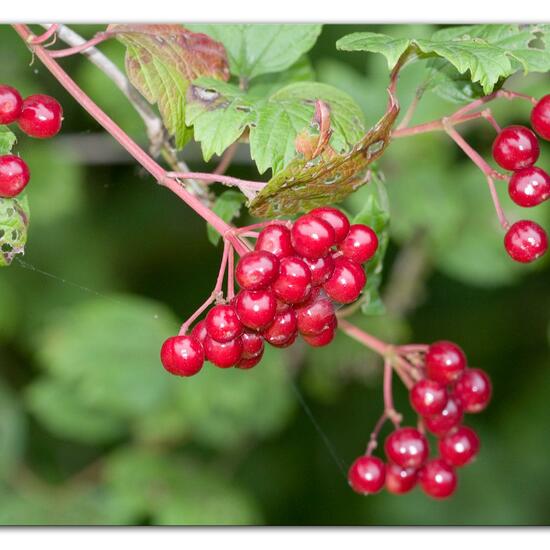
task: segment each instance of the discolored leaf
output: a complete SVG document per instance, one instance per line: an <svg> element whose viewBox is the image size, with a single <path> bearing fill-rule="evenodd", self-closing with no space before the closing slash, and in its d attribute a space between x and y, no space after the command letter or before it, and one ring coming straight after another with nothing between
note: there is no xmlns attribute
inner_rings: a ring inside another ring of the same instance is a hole
<svg viewBox="0 0 550 550"><path fill-rule="evenodd" d="M9 153L16 141L16 136L11 132L7 126L0 125L0 155L3 155Z"/></svg>
<svg viewBox="0 0 550 550"><path fill-rule="evenodd" d="M27 232L29 221L29 215L28 202L25 194L16 198L0 198L0 267L10 265L15 256L24 252L24 248L27 238Z"/></svg>
<svg viewBox="0 0 550 550"><path fill-rule="evenodd" d="M190 137L190 130L185 125L185 100L187 87L191 81L201 76L209 76L222 80L229 79L229 71L224 46L204 34L192 32L179 25L173 24L166 25L158 24L117 24L110 26L108 30L116 35L119 40L126 46L126 71L131 82L144 96L151 103L157 103L163 120L169 132L175 136L177 147L183 147Z"/></svg>

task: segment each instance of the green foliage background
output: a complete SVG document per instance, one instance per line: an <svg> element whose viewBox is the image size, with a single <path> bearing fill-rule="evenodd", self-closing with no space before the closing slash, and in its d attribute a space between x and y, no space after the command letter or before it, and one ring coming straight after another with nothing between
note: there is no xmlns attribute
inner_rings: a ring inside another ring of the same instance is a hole
<svg viewBox="0 0 550 550"><path fill-rule="evenodd" d="M212 289L220 250L210 244L202 220L167 192L153 185L37 63L29 67L30 54L11 29L0 25L0 78L28 94L42 92L56 96L65 107L64 133L49 143L21 139L16 146L34 172L28 195L32 216L25 257L0 272L0 524L238 524L303 525L550 524L550 477L548 473L550 257L532 266L516 266L506 258L484 178L441 133L392 142L382 161L391 207L391 238L383 277L388 315L357 320L381 337L397 342L451 339L462 343L472 364L488 369L494 381L495 399L487 412L468 420L481 434L483 449L477 462L460 473L460 491L446 503L429 500L417 490L405 497L354 495L297 400L297 387L342 460L348 465L363 449L382 406L380 366L375 357L340 334L327 351L271 350L260 366L250 372L224 371L208 366L194 379L175 379L164 373L157 360L159 345ZM384 107L387 65L381 56L336 51L334 41L351 32L368 30L396 36L430 36L434 27L326 25L310 56L318 80L345 90L359 103L369 124L377 120ZM143 144L141 122L109 81L84 59L75 57L63 63L97 102ZM423 63L404 70L398 90L405 109L426 72ZM455 106L429 93L421 103L413 123L448 114ZM547 74L512 79L508 87L538 96L549 92ZM462 128L467 139L488 154L493 135L490 126L475 122ZM502 123L525 123L529 107L517 102L496 105L495 114ZM123 46L115 41L101 47L122 67ZM550 228L550 208L541 206L528 214ZM367 197L363 188L345 206L358 213ZM237 161L234 174L255 179L252 165ZM189 150L192 167L210 169L198 161L199 147ZM544 144L541 166L550 169L550 146ZM398 408L408 410L405 391L397 391ZM501 191L506 208L516 220L520 214ZM96 27L76 26L83 35L91 35ZM94 163L89 151L106 160Z"/></svg>

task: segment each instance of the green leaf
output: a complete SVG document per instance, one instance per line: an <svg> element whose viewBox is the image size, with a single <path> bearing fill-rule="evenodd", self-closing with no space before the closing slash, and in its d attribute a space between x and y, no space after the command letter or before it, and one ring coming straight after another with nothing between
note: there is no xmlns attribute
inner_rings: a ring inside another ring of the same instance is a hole
<svg viewBox="0 0 550 550"><path fill-rule="evenodd" d="M213 212L227 222L231 222L234 218L238 216L241 207L246 200L243 194L234 190L227 190L217 197L216 201L213 207ZM208 238L212 244L216 246L222 236L209 224L207 226L207 232Z"/></svg>
<svg viewBox="0 0 550 550"><path fill-rule="evenodd" d="M395 39L389 36L383 34L370 32L357 32L345 36L336 42L336 48L345 51L366 51L376 53L380 53L386 57L390 71L395 66L398 60L410 45L410 39L402 38Z"/></svg>
<svg viewBox="0 0 550 550"><path fill-rule="evenodd" d="M125 418L132 418L147 414L161 405L171 395L174 379L161 368L159 350L164 340L177 331L178 323L165 306L156 302L132 296L112 295L83 302L54 315L46 324L46 328L36 339L38 359L52 376L72 387L80 400L88 407Z"/></svg>
<svg viewBox="0 0 550 550"><path fill-rule="evenodd" d="M225 46L229 60L230 74L249 80L263 74L283 71L297 61L302 55L313 47L322 29L322 25L304 24L194 24L187 27L196 32L204 32Z"/></svg>
<svg viewBox="0 0 550 550"><path fill-rule="evenodd" d="M229 73L225 51L222 45L204 35L194 33L176 24L165 25L155 24L118 24L109 26L109 31L114 32L119 40L126 46L126 71L131 82L150 103L157 103L164 123L170 133L175 136L177 147L182 148L192 135L185 124L185 99L188 86L191 81L201 76L209 76L225 80L229 79Z"/></svg>
<svg viewBox="0 0 550 550"><path fill-rule="evenodd" d="M137 448L121 449L107 459L105 471L106 486L117 508L125 511L129 520L134 521L146 517L155 525L239 525L257 523L259 519L254 502L244 493L231 485L223 475L191 460L162 454L158 452Z"/></svg>
<svg viewBox="0 0 550 550"><path fill-rule="evenodd" d="M6 154L10 152L17 139L15 135L10 130L7 126L0 125L0 155Z"/></svg>
<svg viewBox="0 0 550 550"><path fill-rule="evenodd" d="M255 160L260 174L272 167L274 174L284 168L293 159L297 156L295 141L298 133L310 125L314 114L316 100L323 100L329 106L332 133L330 144L337 153L345 153L364 135L364 118L361 110L349 95L331 86L315 82L297 82L289 85L279 90L257 109L256 125L250 132L251 157Z"/></svg>
<svg viewBox="0 0 550 550"><path fill-rule="evenodd" d="M10 265L16 255L24 253L24 248L27 238L27 232L29 221L29 214L28 203L25 193L15 198L0 198L0 267Z"/></svg>
<svg viewBox="0 0 550 550"><path fill-rule="evenodd" d="M89 406L79 393L75 384L44 377L33 382L26 392L26 400L30 410L35 416L38 421L55 434L63 438L88 444L109 442L115 440L125 434L127 430L127 422L119 417L99 408Z"/></svg>
<svg viewBox="0 0 550 550"><path fill-rule="evenodd" d="M19 464L23 454L25 444L26 428L26 423L24 413L19 402L16 397L8 387L0 380L0 480L9 480L13 471Z"/></svg>

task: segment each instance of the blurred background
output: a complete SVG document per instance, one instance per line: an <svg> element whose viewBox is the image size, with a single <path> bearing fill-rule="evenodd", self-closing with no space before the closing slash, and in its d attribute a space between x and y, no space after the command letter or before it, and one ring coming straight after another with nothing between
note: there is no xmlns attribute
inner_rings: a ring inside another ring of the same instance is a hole
<svg viewBox="0 0 550 550"><path fill-rule="evenodd" d="M48 92L62 102L66 116L62 133L51 141L21 139L14 149L26 159L34 176L28 191L32 222L25 256L0 271L0 524L257 524L280 525L537 525L550 523L550 476L548 472L550 274L550 255L528 267L514 264L503 251L502 237L484 178L449 139L439 132L393 142L381 161L390 197L392 239L385 267L383 291L388 313L355 321L381 338L398 343L453 339L465 349L471 365L487 369L494 382L494 399L488 410L465 421L481 434L482 450L475 464L459 472L459 490L449 501L431 501L417 488L409 495L360 497L351 491L342 472L362 452L382 408L380 360L341 334L328 349L271 350L253 371L221 370L208 365L193 379L177 379L164 372L157 357L160 345L207 296L214 284L221 249L210 245L202 220L167 191L157 187L103 130L75 103L32 56L9 26L0 24L0 81L18 87L23 95ZM430 36L434 26L369 26L327 25L310 55L317 79L348 91L362 107L369 122L375 122L384 109L388 69L382 56L337 52L333 43L343 35L358 30L374 30L396 36ZM142 123L117 89L85 58L74 56L62 64L100 106L145 147ZM449 114L457 107L432 94L425 95L413 120L414 124ZM522 213L508 198L504 184L498 181L506 213L514 220L529 216L550 229L550 203ZM425 75L425 66L416 64L405 69L398 88L404 111ZM493 110L501 125L528 122L529 106L521 102L499 102ZM487 156L495 133L487 123L476 122L460 127L464 136ZM506 87L537 96L550 92L548 75L513 78ZM243 148L230 174L258 178ZM183 155L193 170L213 169L201 161L198 147L191 144ZM114 40L100 47L122 68L124 47ZM396 383L397 408L413 423L405 391ZM331 445L329 450L300 403L306 403ZM357 212L365 198L360 190L345 206ZM73 28L87 38L102 27L78 24ZM545 143L539 166L550 169L550 146Z"/></svg>

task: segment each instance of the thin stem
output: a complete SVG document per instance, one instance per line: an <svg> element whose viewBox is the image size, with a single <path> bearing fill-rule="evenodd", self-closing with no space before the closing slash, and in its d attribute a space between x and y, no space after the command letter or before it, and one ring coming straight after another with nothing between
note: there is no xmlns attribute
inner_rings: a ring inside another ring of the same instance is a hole
<svg viewBox="0 0 550 550"><path fill-rule="evenodd" d="M384 362L384 368L383 389L385 413L386 415L392 422L396 428L400 428L400 423L402 419L401 415L395 410L393 402L392 380L393 370L392 364L390 360L386 358Z"/></svg>
<svg viewBox="0 0 550 550"><path fill-rule="evenodd" d="M227 298L229 301L232 300L235 294L234 278L235 262L234 249L231 245L229 252L228 264L227 287Z"/></svg>
<svg viewBox="0 0 550 550"><path fill-rule="evenodd" d="M388 418L385 412L384 412L379 419L370 435L368 444L366 450L365 455L370 457L378 445L378 438L379 434L385 423Z"/></svg>
<svg viewBox="0 0 550 550"><path fill-rule="evenodd" d="M338 327L347 335L384 357L388 355L392 350L392 346L365 332L354 325L343 319L338 319Z"/></svg>
<svg viewBox="0 0 550 550"><path fill-rule="evenodd" d="M45 43L56 33L59 26L58 24L51 24L44 33L37 36L31 37L30 44L36 45Z"/></svg>
<svg viewBox="0 0 550 550"><path fill-rule="evenodd" d="M408 345L401 345L396 348L397 352L402 354L415 353L425 353L429 349L429 345L421 344L412 344Z"/></svg>
<svg viewBox="0 0 550 550"><path fill-rule="evenodd" d="M95 35L95 37L79 45L72 47L59 50L55 50L49 51L50 58L61 58L70 56L75 54L82 53L91 48L109 39L113 36L112 33L106 32L100 32Z"/></svg>
<svg viewBox="0 0 550 550"><path fill-rule="evenodd" d="M168 177L180 179L190 179L190 178L212 183L217 182L230 186L236 186L249 198L253 198L257 192L261 190L265 185L265 183L239 179L234 177L211 173L187 172L166 172Z"/></svg>

